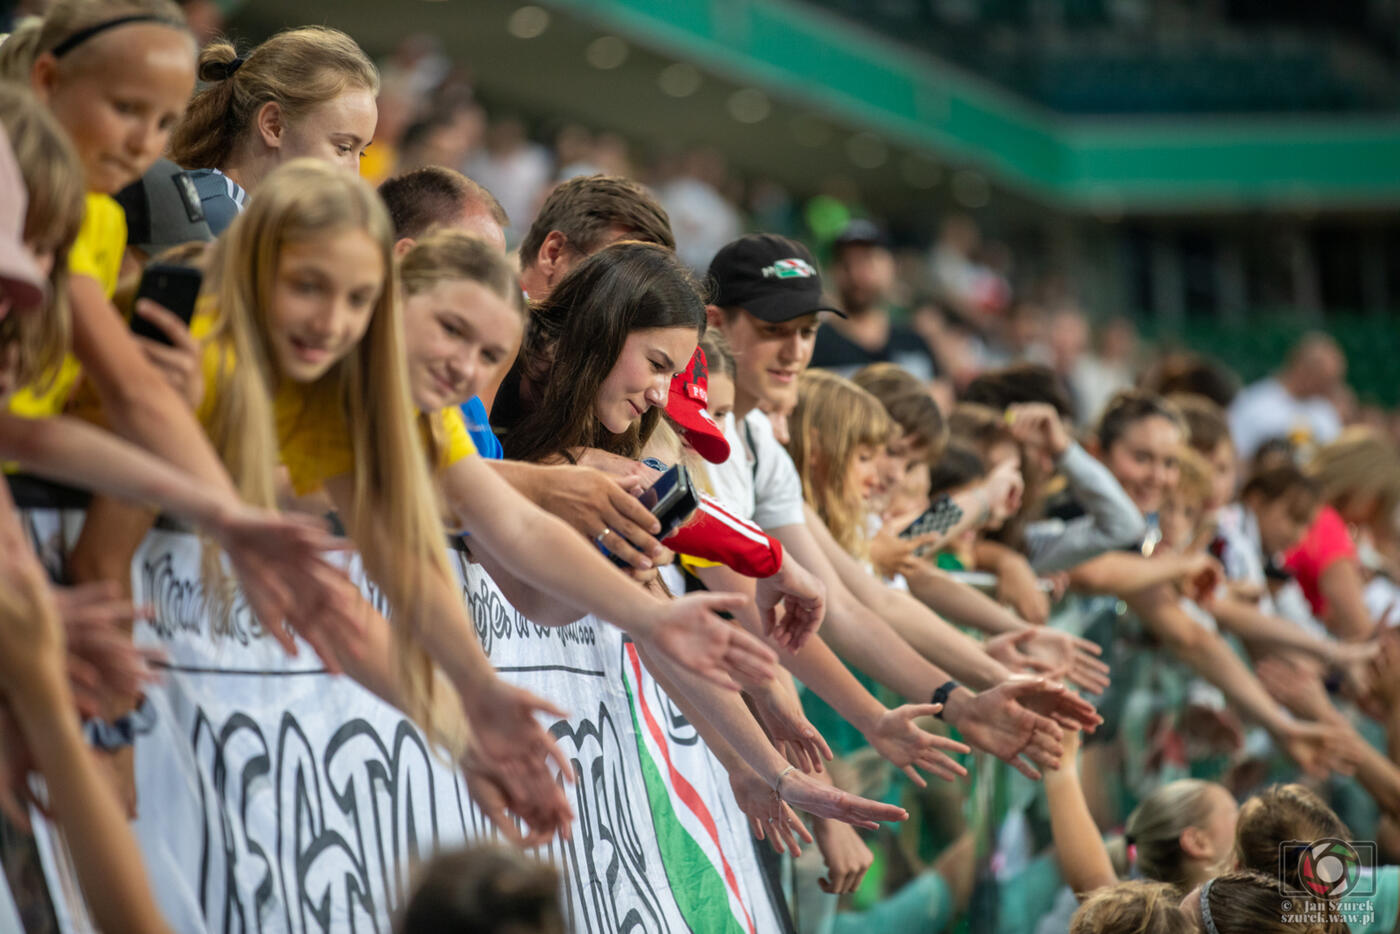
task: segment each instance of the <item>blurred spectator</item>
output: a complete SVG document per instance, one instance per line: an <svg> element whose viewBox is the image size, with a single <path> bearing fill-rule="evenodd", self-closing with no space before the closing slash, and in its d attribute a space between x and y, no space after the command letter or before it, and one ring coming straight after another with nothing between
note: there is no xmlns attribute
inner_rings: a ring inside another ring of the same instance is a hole
<svg viewBox="0 0 1400 934"><path fill-rule="evenodd" d="M454 106L438 109L410 125L404 132L399 145L399 155L395 173L400 174L427 166L440 166L457 169L464 165L480 142L484 131L485 115L479 106L470 102L463 102Z"/></svg>
<svg viewBox="0 0 1400 934"><path fill-rule="evenodd" d="M930 269L933 280L943 296L960 312L978 320L1001 312L1009 302L1010 289L1005 277L980 261L978 256L981 245L981 235L976 223L970 216L955 213L944 220L930 257Z"/></svg>
<svg viewBox="0 0 1400 934"><path fill-rule="evenodd" d="M1304 336L1292 350L1283 370L1276 375L1250 385L1239 393L1229 410L1232 435L1241 458L1249 459L1262 443L1273 438L1286 437L1301 445L1323 445L1335 439L1341 432L1342 422L1334 402L1344 384L1346 360L1335 339L1316 331Z"/></svg>
<svg viewBox="0 0 1400 934"><path fill-rule="evenodd" d="M1224 409L1229 409L1240 390L1239 380L1235 373L1217 360L1187 351L1172 351L1162 356L1141 378L1141 388L1158 395L1192 394L1205 397Z"/></svg>
<svg viewBox="0 0 1400 934"><path fill-rule="evenodd" d="M936 375L934 358L927 343L911 327L891 320L888 303L895 281L895 263L885 233L869 220L855 220L834 241L831 268L831 283L836 292L836 303L847 317L829 319L818 333L812 366L830 369L847 376L871 363L892 362L902 366L922 382L929 382Z"/></svg>
<svg viewBox="0 0 1400 934"><path fill-rule="evenodd" d="M539 201L549 185L553 170L553 160L548 150L528 139L525 126L519 118L507 117L492 124L486 132L484 149L469 161L465 173L495 195L512 220L506 234L511 245L519 242L535 213Z"/></svg>
<svg viewBox="0 0 1400 934"><path fill-rule="evenodd" d="M679 173L658 188L658 198L670 217L677 244L677 251L682 260L693 269L703 272L720 248L738 237L741 232L741 221L738 211L722 194L727 171L723 154L711 147L701 147L688 152L681 160Z"/></svg>
<svg viewBox="0 0 1400 934"><path fill-rule="evenodd" d="M1136 359L1138 351L1138 336L1136 328L1130 319L1120 316L1109 320L1099 332L1097 353L1081 356L1070 378L1081 422L1092 422L1115 393L1132 385L1136 372Z"/></svg>

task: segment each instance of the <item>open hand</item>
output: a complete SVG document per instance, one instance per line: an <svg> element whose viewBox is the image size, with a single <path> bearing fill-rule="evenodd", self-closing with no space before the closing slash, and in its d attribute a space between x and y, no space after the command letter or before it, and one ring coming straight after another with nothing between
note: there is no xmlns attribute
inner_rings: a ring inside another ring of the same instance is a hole
<svg viewBox="0 0 1400 934"><path fill-rule="evenodd" d="M730 593L695 593L664 603L655 626L640 639L669 658L675 663L727 689L739 690L739 683L756 684L768 681L776 675L776 654L758 638L716 615L720 612L737 610L747 602L743 595Z"/></svg>
<svg viewBox="0 0 1400 934"><path fill-rule="evenodd" d="M856 891L873 862L873 854L855 830L847 824L833 821L819 821L816 827L815 837L827 869L826 877L817 880L821 890L830 894L849 894Z"/></svg>
<svg viewBox="0 0 1400 934"><path fill-rule="evenodd" d="M985 648L988 654L1007 666L1027 673L1048 675L1057 678L1064 677L1091 693L1102 694L1110 684L1108 666L1100 660L1101 649L1097 644L1062 631L1040 626L1003 634L986 641Z"/></svg>
<svg viewBox="0 0 1400 934"><path fill-rule="evenodd" d="M805 716L798 698L776 678L766 689L750 692L754 700L754 709L773 743L791 763L807 772L822 772L823 760L830 761L835 758L827 742Z"/></svg>
<svg viewBox="0 0 1400 934"><path fill-rule="evenodd" d="M749 819L751 831L757 840L766 840L777 853L788 853L795 857L801 854L799 839L809 844L813 842L812 835L790 806L775 795L771 787L752 769L745 765L730 771L729 781L739 808Z"/></svg>
<svg viewBox="0 0 1400 934"><path fill-rule="evenodd" d="M913 722L917 717L935 716L943 707L937 704L910 704L886 711L879 719L867 739L882 756L897 766L919 787L925 787L926 783L916 770L916 766L949 781L966 776L966 769L947 755L947 752L968 753L970 748L961 743L923 730Z"/></svg>
<svg viewBox="0 0 1400 934"><path fill-rule="evenodd" d="M785 553L782 564L777 573L767 578L758 579L756 589L756 602L766 633L791 653L799 651L817 630L825 616L826 586Z"/></svg>

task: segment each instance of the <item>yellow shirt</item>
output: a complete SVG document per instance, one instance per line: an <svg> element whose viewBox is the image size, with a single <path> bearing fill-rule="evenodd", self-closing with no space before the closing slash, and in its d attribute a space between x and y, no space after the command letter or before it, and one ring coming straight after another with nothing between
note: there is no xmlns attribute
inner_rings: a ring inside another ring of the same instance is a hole
<svg viewBox="0 0 1400 934"><path fill-rule="evenodd" d="M124 213L116 201L106 194L87 193L84 220L68 257L69 274L89 277L99 282L108 301L115 292L127 239L127 230ZM7 408L12 414L32 418L52 417L63 411L81 375L81 366L71 353L66 355L55 378L41 392L29 387L21 388L8 399Z"/></svg>
<svg viewBox="0 0 1400 934"><path fill-rule="evenodd" d="M274 396L273 405L281 462L287 468L294 491L299 497L319 490L326 480L353 472L355 464L348 417L333 383L324 380L313 384L284 383ZM439 456L434 468L440 470L477 453L459 409L452 408L418 416L426 445L432 437L438 440ZM221 353L217 345L206 341L204 348L203 366L206 389L198 414L201 423L208 427L214 412ZM207 338L215 323L214 312L202 309L191 321L191 335L200 340Z"/></svg>

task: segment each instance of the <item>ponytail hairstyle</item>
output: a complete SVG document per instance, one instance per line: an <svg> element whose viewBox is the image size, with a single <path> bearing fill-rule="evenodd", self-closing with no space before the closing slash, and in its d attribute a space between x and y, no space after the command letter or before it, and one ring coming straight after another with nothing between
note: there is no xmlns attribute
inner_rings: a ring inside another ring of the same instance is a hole
<svg viewBox="0 0 1400 934"><path fill-rule="evenodd" d="M845 480L857 446L870 445L883 449L893 431L893 423L878 399L849 380L826 371L808 370L799 377L797 405L789 417L789 441L785 445L797 468L806 502L814 508L842 549L860 558L868 551L865 504L848 497Z"/></svg>
<svg viewBox="0 0 1400 934"><path fill-rule="evenodd" d="M0 46L0 78L19 82L28 85L32 68L39 56L52 52L67 40L88 29L115 20L130 16L150 17L150 21L188 32L188 25L178 5L170 0L56 0L42 17L32 17L24 19ZM85 50L79 45L72 48L76 59Z"/></svg>
<svg viewBox="0 0 1400 934"><path fill-rule="evenodd" d="M520 354L507 383L528 381L535 396L519 400L518 417L502 439L507 458L536 462L561 456L568 460L575 448L593 447L628 457L637 457L661 418L661 409L650 408L622 435L612 435L600 424L594 409L597 394L620 357L627 338L634 331L658 328L692 328L698 341L705 331L705 307L692 274L670 249L647 243L623 240L587 257L568 273L544 301L532 306Z"/></svg>
<svg viewBox="0 0 1400 934"><path fill-rule="evenodd" d="M1351 833L1346 824L1315 792L1298 783L1272 786L1247 800L1241 808L1236 825L1236 858L1241 868L1281 878L1289 885L1300 889L1298 877L1299 848L1281 848L1285 841L1316 841L1324 838L1351 839Z"/></svg>
<svg viewBox="0 0 1400 934"><path fill-rule="evenodd" d="M350 437L354 463L354 524L348 529L356 541L388 538L386 552L396 556L397 567L375 579L399 619L416 619L424 574L451 578L422 437L411 401L393 247L395 240L387 212L368 183L313 159L292 160L269 174L246 209L228 229L218 248L215 301L219 317L208 340L221 349L210 435L245 500L258 505L272 506L279 447L272 398L278 379L266 320L280 255L285 246L355 229L369 235L381 252L386 277L366 332L357 346L314 384L280 389L333 400ZM407 623L393 626L410 714L441 740L443 726L432 715L433 667Z"/></svg>
<svg viewBox="0 0 1400 934"><path fill-rule="evenodd" d="M198 75L208 85L194 95L182 121L172 133L169 158L187 169L223 168L231 159L240 140L250 131L259 108L270 102L278 104L288 121L293 121L351 88L362 88L378 95L380 77L374 64L352 38L340 31L326 26L309 26L281 31L252 50L245 58L239 57L233 44L224 40L213 41L200 53Z"/></svg>
<svg viewBox="0 0 1400 934"><path fill-rule="evenodd" d="M1318 913L1324 917L1337 913L1337 903L1311 895L1288 895L1281 892L1278 877L1255 871L1236 871L1217 877L1201 887L1201 913L1209 910L1213 934L1349 934L1350 928L1345 922L1328 920L1314 921L1292 920L1288 903L1294 905L1292 912L1306 916ZM1322 911L1304 914L1297 906L1300 900L1327 904Z"/></svg>
<svg viewBox="0 0 1400 934"><path fill-rule="evenodd" d="M0 349L17 345L19 361L16 384L44 391L56 376L71 341L71 314L67 292L68 264L65 260L81 225L85 210L83 168L66 134L25 85L0 80L0 123L9 139L28 195L22 238L37 253L52 253L48 303L42 308L8 315L0 325Z"/></svg>
<svg viewBox="0 0 1400 934"><path fill-rule="evenodd" d="M1129 816L1125 824L1124 843L1130 848L1135 848L1137 865L1144 877L1185 889L1187 881L1185 856L1179 839L1188 828L1204 826L1210 817L1212 797L1207 793L1218 785L1198 779L1182 779L1162 785L1149 794Z"/></svg>
<svg viewBox="0 0 1400 934"><path fill-rule="evenodd" d="M1133 880L1100 889L1090 894L1075 913L1070 923L1069 934L1106 934L1110 932L1130 932L1134 934L1192 934L1194 929L1187 915L1179 909L1180 893L1168 884L1141 880Z"/></svg>

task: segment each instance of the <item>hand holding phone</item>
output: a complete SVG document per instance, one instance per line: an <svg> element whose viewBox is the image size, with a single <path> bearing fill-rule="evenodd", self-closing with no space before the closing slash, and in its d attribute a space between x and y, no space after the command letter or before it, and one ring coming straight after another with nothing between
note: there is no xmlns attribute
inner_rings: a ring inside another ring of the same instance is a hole
<svg viewBox="0 0 1400 934"><path fill-rule="evenodd" d="M188 331L202 283L202 272L192 267L161 264L152 264L146 268L138 289L131 324L132 333L142 339L138 342L147 359L160 370L167 380L193 408L198 409L204 393L201 347Z"/></svg>
<svg viewBox="0 0 1400 934"><path fill-rule="evenodd" d="M654 536L658 540L664 540L674 533L691 515L700 504L699 494L693 484L688 470L684 465L676 464L668 469L651 487L641 493L638 498L661 523L662 529ZM618 566L627 569L631 567L629 563L611 553L601 542L597 542L599 548Z"/></svg>

